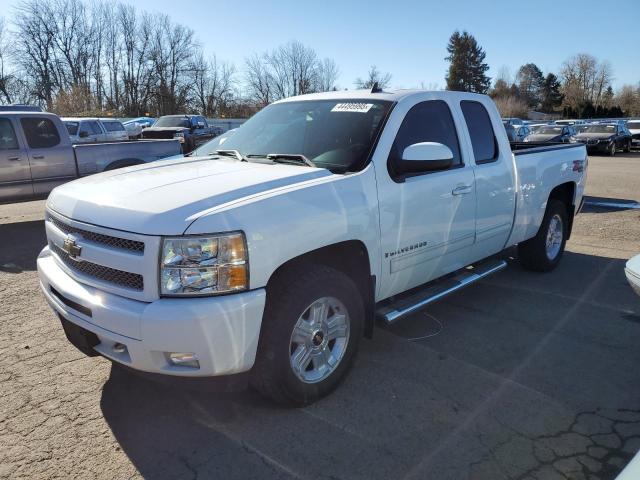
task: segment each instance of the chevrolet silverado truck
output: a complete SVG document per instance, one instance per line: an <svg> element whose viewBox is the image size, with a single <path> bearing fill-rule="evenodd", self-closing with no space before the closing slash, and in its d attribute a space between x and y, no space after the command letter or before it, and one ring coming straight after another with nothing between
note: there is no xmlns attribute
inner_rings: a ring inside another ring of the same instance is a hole
<svg viewBox="0 0 640 480"><path fill-rule="evenodd" d="M178 154L181 152L179 141L153 141L129 143L109 143L90 145L72 145L69 133L66 127L57 115L40 112L1 112L0 117L0 203L20 201L46 197L54 187L74 179L99 172L148 162Z"/></svg>
<svg viewBox="0 0 640 480"><path fill-rule="evenodd" d="M198 115L169 115L159 118L152 127L146 128L142 131L142 138L149 139L176 139L182 143L185 154L190 152L199 146L215 137L218 132L218 128L210 127L205 117Z"/></svg>
<svg viewBox="0 0 640 480"><path fill-rule="evenodd" d="M327 394L338 385L352 365L361 337L371 337L375 321L394 322L461 288L507 266L500 253L516 244L521 264L531 270L545 272L557 267L581 204L586 180L587 156L584 144L547 145L521 144L513 152L495 106L489 97L471 93L412 91L382 92L375 89L303 95L272 103L246 122L209 155L157 162L94 175L56 188L47 199L45 223L48 243L36 260L43 294L60 319L69 340L87 355L100 355L136 370L174 376L243 378L262 393L285 405L305 405Z"/></svg>

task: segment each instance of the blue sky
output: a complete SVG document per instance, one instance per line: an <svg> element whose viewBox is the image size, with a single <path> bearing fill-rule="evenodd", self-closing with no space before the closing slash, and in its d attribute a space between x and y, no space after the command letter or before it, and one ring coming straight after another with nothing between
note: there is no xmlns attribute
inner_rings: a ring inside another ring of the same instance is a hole
<svg viewBox="0 0 640 480"><path fill-rule="evenodd" d="M234 63L241 72L246 57L254 52L272 48L294 38L315 49L320 56L334 58L342 71L338 83L341 88L352 88L356 77L365 75L370 65L375 64L383 71L393 73L392 87L443 87L447 64L444 60L447 40L455 29L468 30L486 51L491 78L505 65L514 75L520 65L533 61L545 72L558 72L563 61L575 53L585 52L612 62L615 88L627 83L637 85L640 80L640 56L638 31L640 26L640 0L597 1L593 0L527 0L493 1L440 0L436 3L425 1L332 1L306 2L298 0L264 1L124 0L140 9L167 13L176 21L191 27L207 52ZM13 0L0 0L0 5L14 4ZM11 9L2 8L4 16Z"/></svg>

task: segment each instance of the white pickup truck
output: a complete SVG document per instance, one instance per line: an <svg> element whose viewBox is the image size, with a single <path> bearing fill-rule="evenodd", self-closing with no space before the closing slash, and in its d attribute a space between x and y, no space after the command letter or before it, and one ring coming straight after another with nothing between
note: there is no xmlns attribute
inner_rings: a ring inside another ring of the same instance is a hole
<svg viewBox="0 0 640 480"><path fill-rule="evenodd" d="M242 374L261 392L286 405L305 405L330 392L348 372L362 336L371 336L375 318L391 323L507 265L497 254L517 244L520 261L529 269L548 272L558 264L583 197L588 157L583 144L540 146L525 143L513 152L491 98L466 92L386 91L333 92L289 98L266 107L237 130L212 156L163 161L100 174L58 187L50 194L45 212L48 243L37 260L43 294L60 318L69 340L88 355L99 354L134 369L176 376L218 377Z"/></svg>

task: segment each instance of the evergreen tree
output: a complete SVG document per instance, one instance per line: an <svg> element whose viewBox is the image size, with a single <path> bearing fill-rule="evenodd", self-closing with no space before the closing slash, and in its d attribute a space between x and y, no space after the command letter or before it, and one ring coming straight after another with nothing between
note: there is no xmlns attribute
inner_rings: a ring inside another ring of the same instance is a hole
<svg viewBox="0 0 640 480"><path fill-rule="evenodd" d="M556 75L549 73L544 80L540 89L541 99L541 108L543 112L552 112L562 104L563 96L560 92L561 85Z"/></svg>
<svg viewBox="0 0 640 480"><path fill-rule="evenodd" d="M533 63L528 63L520 67L516 76L516 80L522 97L527 103L530 108L536 108L541 101L541 89L545 80L541 70Z"/></svg>
<svg viewBox="0 0 640 480"><path fill-rule="evenodd" d="M484 51L478 44L475 38L466 31L463 32L455 31L450 38L447 47L447 52L450 54L444 59L450 62L450 66L446 78L447 90L464 91L478 93L486 93L489 88L491 79L485 74L489 67L484 61L486 55Z"/></svg>

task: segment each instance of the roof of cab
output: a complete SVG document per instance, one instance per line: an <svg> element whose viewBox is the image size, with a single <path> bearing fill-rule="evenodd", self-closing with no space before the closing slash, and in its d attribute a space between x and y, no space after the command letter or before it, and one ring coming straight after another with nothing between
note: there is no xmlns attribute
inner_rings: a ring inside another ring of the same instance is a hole
<svg viewBox="0 0 640 480"><path fill-rule="evenodd" d="M485 97L485 95L465 92L451 91L435 91L416 89L401 89L397 90L383 91L372 93L370 89L363 89L359 90L340 90L327 92L306 94L297 96L289 97L273 103L282 103L294 101L327 100L384 100L397 102L403 99L416 95L421 95L430 93L439 96L450 96L456 98L474 98Z"/></svg>

